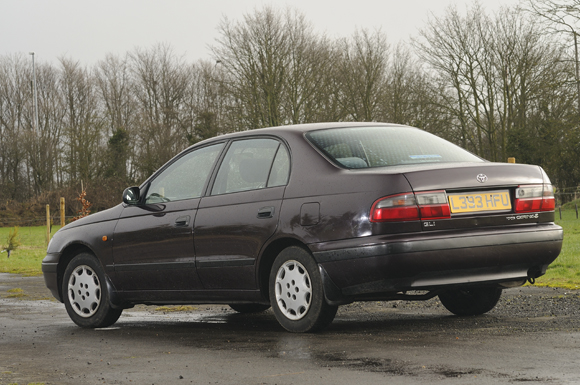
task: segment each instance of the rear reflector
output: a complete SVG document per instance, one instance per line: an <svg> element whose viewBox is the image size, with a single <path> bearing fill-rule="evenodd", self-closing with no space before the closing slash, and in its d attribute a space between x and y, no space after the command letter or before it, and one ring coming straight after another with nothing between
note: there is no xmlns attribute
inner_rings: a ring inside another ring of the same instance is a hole
<svg viewBox="0 0 580 385"><path fill-rule="evenodd" d="M425 219L443 219L450 218L450 210L445 191L431 191L412 194L414 193L406 193L385 197L378 200L374 203L371 209L370 222L376 222L399 221L409 221Z"/></svg>
<svg viewBox="0 0 580 385"><path fill-rule="evenodd" d="M416 197L420 212L421 219L443 219L450 218L450 209L445 191L434 191L417 193Z"/></svg>
<svg viewBox="0 0 580 385"><path fill-rule="evenodd" d="M544 184L542 185L526 185L518 186L515 194L516 198L515 207L515 212L519 213L545 211L553 211L555 208L555 200L553 192L553 188L551 184Z"/></svg>

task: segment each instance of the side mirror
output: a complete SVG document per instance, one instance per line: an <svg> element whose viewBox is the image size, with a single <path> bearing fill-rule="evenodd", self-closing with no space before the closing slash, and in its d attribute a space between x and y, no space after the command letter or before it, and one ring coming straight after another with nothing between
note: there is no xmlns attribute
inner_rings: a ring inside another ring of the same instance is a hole
<svg viewBox="0 0 580 385"><path fill-rule="evenodd" d="M123 201L125 204L132 205L137 205L140 199L140 191L139 187L129 187L124 190L123 195Z"/></svg>

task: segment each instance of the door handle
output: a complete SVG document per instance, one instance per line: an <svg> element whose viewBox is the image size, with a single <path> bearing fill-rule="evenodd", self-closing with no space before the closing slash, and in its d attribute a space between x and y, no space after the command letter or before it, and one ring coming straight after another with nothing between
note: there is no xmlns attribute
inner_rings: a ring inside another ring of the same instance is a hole
<svg viewBox="0 0 580 385"><path fill-rule="evenodd" d="M190 217L188 214L187 216L183 216L179 217L175 220L175 226L181 227L183 226L187 226L189 225Z"/></svg>
<svg viewBox="0 0 580 385"><path fill-rule="evenodd" d="M259 208L257 217L260 219L272 218L274 216L275 208L276 207L270 206L267 207Z"/></svg>

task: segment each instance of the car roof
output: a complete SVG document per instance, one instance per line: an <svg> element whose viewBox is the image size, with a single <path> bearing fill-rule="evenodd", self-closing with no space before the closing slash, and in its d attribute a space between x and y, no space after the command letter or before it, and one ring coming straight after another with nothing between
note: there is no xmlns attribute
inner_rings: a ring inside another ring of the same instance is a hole
<svg viewBox="0 0 580 385"><path fill-rule="evenodd" d="M246 130L237 132L224 134L196 143L195 146L204 143L217 140L223 140L246 136L249 134L254 135L278 135L286 133L287 134L302 134L306 132L317 130L333 128L364 127L375 126L394 127L396 126L403 127L403 125L387 123L371 122L327 122L323 123L314 123L290 125L263 128Z"/></svg>

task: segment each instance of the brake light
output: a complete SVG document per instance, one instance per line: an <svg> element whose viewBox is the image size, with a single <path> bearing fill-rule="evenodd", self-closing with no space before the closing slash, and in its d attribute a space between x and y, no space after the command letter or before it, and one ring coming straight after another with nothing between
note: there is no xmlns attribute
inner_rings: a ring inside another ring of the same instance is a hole
<svg viewBox="0 0 580 385"><path fill-rule="evenodd" d="M410 193L406 193L385 197L378 200L374 203L371 209L370 222L376 222L399 221L409 221L425 219L441 219L450 218L450 210L446 195L444 191L430 191L432 192Z"/></svg>
<svg viewBox="0 0 580 385"><path fill-rule="evenodd" d="M518 186L516 193L515 212L518 213L545 211L553 211L555 208L555 200L553 192L553 186L550 184L544 184L542 185L526 185Z"/></svg>

